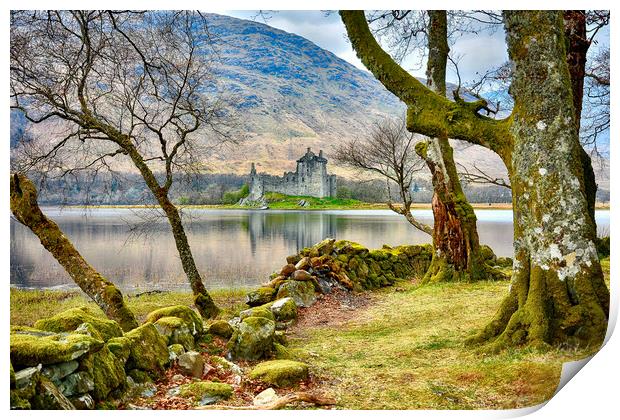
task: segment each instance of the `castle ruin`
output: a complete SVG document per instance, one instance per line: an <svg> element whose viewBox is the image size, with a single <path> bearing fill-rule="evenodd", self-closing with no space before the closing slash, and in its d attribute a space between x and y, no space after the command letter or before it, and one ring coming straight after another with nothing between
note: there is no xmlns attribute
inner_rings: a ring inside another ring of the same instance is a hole
<svg viewBox="0 0 620 420"><path fill-rule="evenodd" d="M313 153L309 147L306 154L297 160L296 172L286 172L280 177L257 173L254 162L251 166L249 189L249 200L259 200L267 192L275 192L293 196L310 196L322 198L325 197L336 197L336 176L327 174L327 159L323 156L323 152L321 149L318 156Z"/></svg>

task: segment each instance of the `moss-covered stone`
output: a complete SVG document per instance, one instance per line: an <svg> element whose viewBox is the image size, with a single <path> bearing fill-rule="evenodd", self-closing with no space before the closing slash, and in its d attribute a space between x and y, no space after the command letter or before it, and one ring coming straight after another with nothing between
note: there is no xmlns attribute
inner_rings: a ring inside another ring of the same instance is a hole
<svg viewBox="0 0 620 420"><path fill-rule="evenodd" d="M227 321L223 320L215 320L208 328L208 333L214 335L225 338L230 338L234 331L231 325Z"/></svg>
<svg viewBox="0 0 620 420"><path fill-rule="evenodd" d="M298 307L308 307L314 304L316 300L315 287L311 282L301 282L292 280L282 284L278 290L277 296L278 300L290 296Z"/></svg>
<svg viewBox="0 0 620 420"><path fill-rule="evenodd" d="M103 342L87 335L71 333L63 333L40 337L31 335L18 333L10 335L10 352L11 362L16 366L33 366L59 363L77 359L87 353L99 350L104 344Z"/></svg>
<svg viewBox="0 0 620 420"><path fill-rule="evenodd" d="M275 322L269 319L261 317L247 317L238 326L227 345L230 357L234 360L257 360L271 353L275 331Z"/></svg>
<svg viewBox="0 0 620 420"><path fill-rule="evenodd" d="M166 339L160 334L152 323L149 322L125 334L130 341L130 355L127 361L126 365L128 369L139 369L148 372L151 376L155 378L162 374L169 361L169 356Z"/></svg>
<svg viewBox="0 0 620 420"><path fill-rule="evenodd" d="M131 341L126 337L116 337L109 340L106 344L109 350L120 360L124 363L128 360L131 350Z"/></svg>
<svg viewBox="0 0 620 420"><path fill-rule="evenodd" d="M293 386L308 378L309 370L307 364L300 362L289 360L274 360L260 363L248 374L251 379L260 380L269 384L281 387L288 387Z"/></svg>
<svg viewBox="0 0 620 420"><path fill-rule="evenodd" d="M297 305L292 297L285 297L275 301L271 304L269 308L273 315L276 321L286 321L293 320L297 318Z"/></svg>
<svg viewBox="0 0 620 420"><path fill-rule="evenodd" d="M87 355L80 363L82 368L91 373L94 384L94 388L91 393L95 400L102 400L108 397L111 392L118 388L124 388L126 381L126 375L124 367L124 361L114 355L106 345L101 350L95 353ZM144 349L143 352L148 352L148 349Z"/></svg>
<svg viewBox="0 0 620 420"><path fill-rule="evenodd" d="M241 311L239 315L241 320L250 317L261 317L266 318L271 320L275 320L274 315L270 309L266 307L271 304L266 304L268 305L263 306L255 307L242 311Z"/></svg>
<svg viewBox="0 0 620 420"><path fill-rule="evenodd" d="M168 317L174 317L182 319L186 324L191 334L195 336L204 333L204 328L202 318L193 310L189 307L184 305L177 305L158 309L148 314L145 322L149 322L154 323L161 318Z"/></svg>
<svg viewBox="0 0 620 420"><path fill-rule="evenodd" d="M271 287L259 287L259 288L247 294L246 303L247 305L253 307L263 305L273 300L277 291Z"/></svg>
<svg viewBox="0 0 620 420"><path fill-rule="evenodd" d="M153 380L150 375L146 372L142 370L138 369L132 369L128 371L127 370L127 375L136 383L140 384L144 384L153 382Z"/></svg>
<svg viewBox="0 0 620 420"><path fill-rule="evenodd" d="M88 322L101 336L105 342L111 338L122 336L123 332L120 326L117 322L103 318L86 307L73 308L60 313L48 318L37 321L34 325L35 329L54 332L70 332L75 330L83 324Z"/></svg>
<svg viewBox="0 0 620 420"><path fill-rule="evenodd" d="M179 386L179 396L192 400L200 405L205 405L214 403L218 401L228 399L233 394L233 389L231 385L219 382L205 381L199 381Z"/></svg>
<svg viewBox="0 0 620 420"><path fill-rule="evenodd" d="M167 345L176 344L181 344L187 350L191 350L195 348L195 344L194 337L187 324L183 319L173 316L161 317L153 324L160 334L168 340Z"/></svg>
<svg viewBox="0 0 620 420"><path fill-rule="evenodd" d="M170 361L173 361L178 359L181 355L185 353L185 350L182 344L173 344L168 346L169 356Z"/></svg>

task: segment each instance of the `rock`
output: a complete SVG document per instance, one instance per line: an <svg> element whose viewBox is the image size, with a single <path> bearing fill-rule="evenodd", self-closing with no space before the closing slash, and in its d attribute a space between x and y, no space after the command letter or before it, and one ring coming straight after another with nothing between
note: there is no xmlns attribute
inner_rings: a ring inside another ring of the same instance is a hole
<svg viewBox="0 0 620 420"><path fill-rule="evenodd" d="M296 264L300 261L302 257L297 254L295 254L286 257L287 264L291 264L295 265Z"/></svg>
<svg viewBox="0 0 620 420"><path fill-rule="evenodd" d="M73 410L76 408L68 398L47 378L41 377L37 387L37 392L32 401L32 409L58 410Z"/></svg>
<svg viewBox="0 0 620 420"><path fill-rule="evenodd" d="M309 257L305 257L300 260L299 260L295 266L295 269L298 270L304 270L311 267L311 258Z"/></svg>
<svg viewBox="0 0 620 420"><path fill-rule="evenodd" d="M14 369L12 363L10 363L10 388L14 388L15 386L15 381L16 381Z"/></svg>
<svg viewBox="0 0 620 420"><path fill-rule="evenodd" d="M75 408L79 410L91 410L95 408L95 402L92 397L88 394L83 394L83 395L71 397L69 399Z"/></svg>
<svg viewBox="0 0 620 420"><path fill-rule="evenodd" d="M229 370L233 373L237 375L242 375L243 373L242 369L234 363L222 357L218 356L212 356L210 360L211 364L217 367L225 370Z"/></svg>
<svg viewBox="0 0 620 420"><path fill-rule="evenodd" d="M246 300L246 304L251 307L259 306L267 303L272 301L276 293L276 289L269 287L259 287L259 288L249 293L248 294Z"/></svg>
<svg viewBox="0 0 620 420"><path fill-rule="evenodd" d="M316 300L314 285L310 282L302 282L293 280L282 284L278 290L277 297L279 299L290 296L298 307L308 307L314 304Z"/></svg>
<svg viewBox="0 0 620 420"><path fill-rule="evenodd" d="M40 366L35 367L30 367L19 371L14 373L15 379L15 389L21 389L30 386L34 382L38 381L38 375L41 370Z"/></svg>
<svg viewBox="0 0 620 420"><path fill-rule="evenodd" d="M297 306L293 298L289 297L284 297L273 302L270 306L270 310L273 314L276 321L285 321L292 320L297 318Z"/></svg>
<svg viewBox="0 0 620 420"><path fill-rule="evenodd" d="M279 330L281 331L276 330L274 337L274 342L284 345L287 345L287 340L286 333L287 332Z"/></svg>
<svg viewBox="0 0 620 420"><path fill-rule="evenodd" d="M280 276L285 277L285 278L291 275L296 269L295 265L293 264L286 264L282 269L280 273Z"/></svg>
<svg viewBox="0 0 620 420"><path fill-rule="evenodd" d="M323 256L326 255L331 255L334 250L335 239L330 238L326 238L326 239L319 243L314 246L316 249L319 255Z"/></svg>
<svg viewBox="0 0 620 420"><path fill-rule="evenodd" d="M106 344L109 350L124 364L128 359L130 354L131 348L131 344L130 340L126 337L117 337L109 340Z"/></svg>
<svg viewBox="0 0 620 420"><path fill-rule="evenodd" d="M180 344L187 350L191 350L195 348L195 344L194 337L187 324L183 319L176 317L171 316L167 317L158 318L153 325L161 335L167 339L167 345L176 344Z"/></svg>
<svg viewBox="0 0 620 420"><path fill-rule="evenodd" d="M272 385L280 387L288 387L293 386L302 381L308 378L309 367L305 363L289 360L273 360L258 364L249 374L250 379L257 379Z"/></svg>
<svg viewBox="0 0 620 420"><path fill-rule="evenodd" d="M292 279L298 281L311 281L313 278L308 271L304 270L297 270L292 274Z"/></svg>
<svg viewBox="0 0 620 420"><path fill-rule="evenodd" d="M35 329L54 332L72 332L85 323L90 324L101 336L104 342L114 337L119 337L124 334L119 324L115 321L104 318L86 307L80 308L74 308L67 310L49 318L38 320L34 325Z"/></svg>
<svg viewBox="0 0 620 420"><path fill-rule="evenodd" d="M253 406L260 406L268 404L273 402L277 400L278 396L274 389L270 387L264 390L253 398Z"/></svg>
<svg viewBox="0 0 620 420"><path fill-rule="evenodd" d="M16 333L10 335L10 355L12 364L18 367L55 364L77 359L87 353L99 350L105 343L87 335L71 333L61 333L48 336L38 336Z"/></svg>
<svg viewBox="0 0 620 420"><path fill-rule="evenodd" d="M117 389L125 387L126 381L125 363L111 352L106 345L100 351L90 354L83 358L80 364L81 369L85 370L92 374L94 384L94 388L90 394L98 401L106 399L111 392ZM148 352L147 348L144 352Z"/></svg>
<svg viewBox="0 0 620 420"><path fill-rule="evenodd" d="M200 335L204 332L204 328L202 318L193 310L190 307L182 305L177 305L159 309L152 312L147 315L146 322L150 322L154 323L161 318L166 317L174 317L181 318L186 324L193 336Z"/></svg>
<svg viewBox="0 0 620 420"><path fill-rule="evenodd" d="M131 385L136 383L138 384L151 383L152 379L147 372L137 369L132 369L127 372L128 377L127 378L127 382Z"/></svg>
<svg viewBox="0 0 620 420"><path fill-rule="evenodd" d="M185 353L185 351L184 347L180 344L173 344L168 346L169 355L169 359L171 362L177 360L179 356Z"/></svg>
<svg viewBox="0 0 620 420"><path fill-rule="evenodd" d="M178 382L183 381L185 380L185 376L180 374L176 374L171 377L172 382Z"/></svg>
<svg viewBox="0 0 620 420"><path fill-rule="evenodd" d="M233 392L233 388L229 384L207 381L200 381L182 385L179 388L179 396L185 398L191 399L201 405L208 405L229 398Z"/></svg>
<svg viewBox="0 0 620 420"><path fill-rule="evenodd" d="M271 320L275 320L274 315L270 309L266 307L270 304L267 304L264 306L254 307L240 312L240 319L242 320L249 317L261 317L266 318Z"/></svg>
<svg viewBox="0 0 620 420"><path fill-rule="evenodd" d="M178 361L177 361L179 369L184 375L191 376L198 378L202 377L204 369L204 361L200 353L193 351L189 351L179 356Z"/></svg>
<svg viewBox="0 0 620 420"><path fill-rule="evenodd" d="M41 373L46 377L52 381L57 381L67 376L77 370L79 366L78 362L74 360L70 361L46 366L42 368Z"/></svg>
<svg viewBox="0 0 620 420"><path fill-rule="evenodd" d="M39 367L34 368L28 368L15 373L16 378L15 382L16 388L10 390L10 405L11 409L32 409L30 401L36 394L37 390L37 385L40 379L40 374Z"/></svg>
<svg viewBox="0 0 620 420"><path fill-rule="evenodd" d="M275 330L275 322L266 318L260 317L248 317L241 322L228 343L229 357L234 360L242 359L245 360L257 360L271 352Z"/></svg>
<svg viewBox="0 0 620 420"><path fill-rule="evenodd" d="M284 345L281 344L276 342L275 344L274 342L274 348L275 358L278 359L290 359L290 355L287 349Z"/></svg>
<svg viewBox="0 0 620 420"><path fill-rule="evenodd" d="M81 372L76 372L69 375L61 381L60 386L59 384L58 389L64 396L72 396L87 393L94 390L94 381L90 373L83 371L79 371Z"/></svg>
<svg viewBox="0 0 620 420"><path fill-rule="evenodd" d="M210 334L229 339L233 333L233 329L231 325L227 321L221 320L215 320L209 327L207 331Z"/></svg>
<svg viewBox="0 0 620 420"><path fill-rule="evenodd" d="M126 333L125 335L130 341L130 355L126 363L127 369L139 369L148 372L152 377L156 378L162 374L169 361L169 354L167 346L167 340L161 336L153 324L149 322Z"/></svg>

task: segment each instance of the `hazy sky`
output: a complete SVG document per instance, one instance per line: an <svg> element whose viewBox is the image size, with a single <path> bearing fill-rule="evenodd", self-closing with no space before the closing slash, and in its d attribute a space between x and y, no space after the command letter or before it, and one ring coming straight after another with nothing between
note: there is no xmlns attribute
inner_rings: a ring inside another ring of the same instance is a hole
<svg viewBox="0 0 620 420"><path fill-rule="evenodd" d="M345 29L336 11L328 14L322 11L288 11L266 12L264 16L258 16L257 11L211 11L218 13L245 19L253 19L259 22L267 24L276 28L302 36L359 68L365 70L364 66L355 55L345 35ZM466 35L456 39L451 47L451 51L454 56L460 57L459 68L463 82L476 78L476 72L483 72L488 69L498 66L507 60L507 55L503 29L499 27L494 33L483 33L476 35ZM404 67L416 76L424 77L424 62L421 68L419 57L411 57L403 62ZM609 31L607 26L597 37L602 43L609 44ZM456 82L454 71L449 71L447 77L448 81Z"/></svg>

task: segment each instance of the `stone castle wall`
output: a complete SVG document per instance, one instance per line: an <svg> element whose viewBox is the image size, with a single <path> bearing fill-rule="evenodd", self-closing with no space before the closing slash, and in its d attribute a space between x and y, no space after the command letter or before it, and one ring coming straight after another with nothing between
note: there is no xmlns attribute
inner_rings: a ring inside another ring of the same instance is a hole
<svg viewBox="0 0 620 420"><path fill-rule="evenodd" d="M324 158L321 150L317 156L308 148L307 153L297 161L297 167L295 172L285 172L282 177L273 176L257 173L253 163L250 174L250 199L256 200L263 196L266 192L275 192L295 196L332 197L336 197L336 176L327 174L327 159Z"/></svg>

